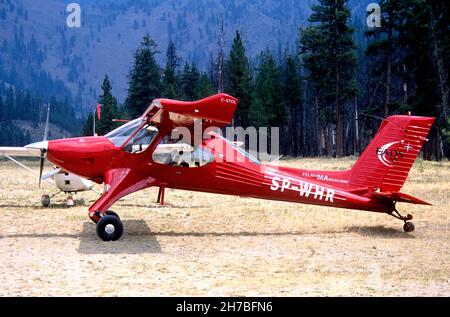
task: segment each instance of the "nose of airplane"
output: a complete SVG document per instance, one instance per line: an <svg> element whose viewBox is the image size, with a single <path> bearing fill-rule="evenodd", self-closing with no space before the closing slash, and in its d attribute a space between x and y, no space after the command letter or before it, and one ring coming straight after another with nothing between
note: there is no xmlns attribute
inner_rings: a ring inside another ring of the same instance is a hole
<svg viewBox="0 0 450 317"><path fill-rule="evenodd" d="M48 148L48 141L39 141L41 142L37 142L26 145L25 148L32 149L37 149L42 151L47 152Z"/></svg>

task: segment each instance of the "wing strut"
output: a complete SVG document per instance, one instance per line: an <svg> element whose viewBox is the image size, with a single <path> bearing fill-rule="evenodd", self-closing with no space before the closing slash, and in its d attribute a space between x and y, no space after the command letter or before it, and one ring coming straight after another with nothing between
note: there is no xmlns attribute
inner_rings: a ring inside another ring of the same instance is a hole
<svg viewBox="0 0 450 317"><path fill-rule="evenodd" d="M5 155L5 157L22 167L31 173L35 175L40 177L40 175L28 167L16 160L10 156L9 155ZM54 184L46 179L42 179L45 181L49 184L56 187L55 184Z"/></svg>
<svg viewBox="0 0 450 317"><path fill-rule="evenodd" d="M164 185L161 185L159 188L157 200L157 203L161 203L159 204L164 205L164 201L165 187Z"/></svg>

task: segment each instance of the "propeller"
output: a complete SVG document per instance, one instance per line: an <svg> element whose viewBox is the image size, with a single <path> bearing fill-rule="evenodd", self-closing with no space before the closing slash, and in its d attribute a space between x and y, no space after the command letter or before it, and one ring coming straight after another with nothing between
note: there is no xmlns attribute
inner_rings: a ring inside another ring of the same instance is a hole
<svg viewBox="0 0 450 317"><path fill-rule="evenodd" d="M40 155L40 163L39 182L39 188L41 187L42 177L43 170L45 161L44 163L45 158L44 156L46 152L46 150L45 148L41 148L40 150L41 154ZM48 133L49 120L50 110L50 103L48 103L46 121L44 131L44 137L43 141L47 141Z"/></svg>
<svg viewBox="0 0 450 317"><path fill-rule="evenodd" d="M39 188L41 187L42 177L43 172L44 164L45 157L44 156L46 151L45 149L41 149L40 162L39 180Z"/></svg>

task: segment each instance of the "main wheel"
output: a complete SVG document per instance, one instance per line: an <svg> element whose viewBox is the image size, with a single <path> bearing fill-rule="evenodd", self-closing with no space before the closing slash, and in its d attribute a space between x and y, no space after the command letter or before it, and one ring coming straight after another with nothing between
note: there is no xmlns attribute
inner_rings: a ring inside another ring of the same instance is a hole
<svg viewBox="0 0 450 317"><path fill-rule="evenodd" d="M415 225L411 222L405 222L403 228L405 232L413 232L415 229Z"/></svg>
<svg viewBox="0 0 450 317"><path fill-rule="evenodd" d="M96 228L97 233L100 238L105 241L113 241L117 240L122 236L123 232L123 226L122 222L118 217L111 215L106 215L101 218L98 222Z"/></svg>
<svg viewBox="0 0 450 317"><path fill-rule="evenodd" d="M120 219L120 218L118 214L111 210L107 210L106 213L106 215L109 215L114 216Z"/></svg>
<svg viewBox="0 0 450 317"><path fill-rule="evenodd" d="M46 194L44 195L42 195L41 198L41 203L43 207L48 207L50 204L50 196Z"/></svg>

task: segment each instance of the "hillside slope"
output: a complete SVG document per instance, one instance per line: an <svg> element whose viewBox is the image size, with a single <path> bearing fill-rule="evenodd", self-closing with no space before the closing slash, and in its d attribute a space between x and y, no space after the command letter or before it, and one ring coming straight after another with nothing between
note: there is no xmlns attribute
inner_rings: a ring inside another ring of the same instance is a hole
<svg viewBox="0 0 450 317"><path fill-rule="evenodd" d="M57 81L51 89L62 92L64 86L70 89L79 113L85 113L94 106L99 90L99 86L105 73L110 75L115 95L122 101L126 95L128 76L134 52L145 33L149 34L157 41L161 53L157 58L160 63L164 63L164 55L169 39L173 40L176 45L179 56L184 60L196 61L205 71L209 66L212 53L216 55L221 22L223 18L225 33L225 51L229 51L236 28L241 30L250 56L255 57L260 51L269 47L279 53L286 47L294 47L299 26L304 25L311 12L310 8L314 0L297 1L293 0L257 0L253 1L235 0L222 1L218 0L149 0L99 1L85 0L79 1L82 11L81 28L67 28L66 23L67 14L66 9L67 1L55 0L0 0L0 43L3 47L0 51L1 68L7 73L14 71L16 76L20 76L24 86L33 85L36 81L30 73L42 73ZM350 1L351 8L360 15L364 15L366 0L358 1ZM22 60L16 60L19 52Z"/></svg>

